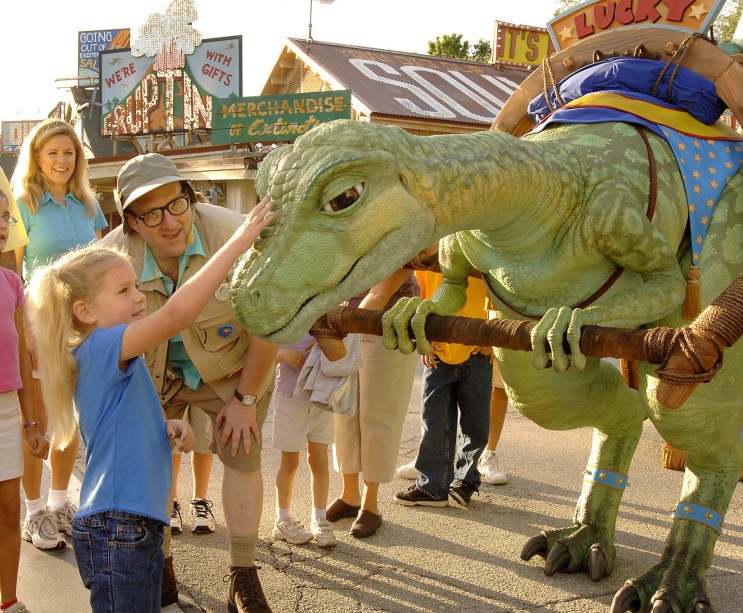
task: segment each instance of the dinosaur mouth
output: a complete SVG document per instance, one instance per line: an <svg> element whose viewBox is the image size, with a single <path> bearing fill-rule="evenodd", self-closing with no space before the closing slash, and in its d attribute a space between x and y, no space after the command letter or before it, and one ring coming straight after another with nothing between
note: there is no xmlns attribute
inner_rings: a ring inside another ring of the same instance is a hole
<svg viewBox="0 0 743 613"><path fill-rule="evenodd" d="M319 297L327 294L327 291L322 291L307 298L288 321L282 326L267 334L265 338L270 341L274 337L282 332L295 321L299 318L303 310ZM356 260L334 288L332 289L340 289L348 277L352 274L356 267L356 266L363 258L363 256Z"/></svg>
<svg viewBox="0 0 743 613"><path fill-rule="evenodd" d="M370 254L374 253L389 239L394 241L396 235L400 229L385 233L375 245L364 254L353 262L351 266L340 280L332 288L321 291L307 298L287 321L284 325L262 336L267 340L275 343L274 338L280 335L289 327L302 317L303 312L308 311L316 301L325 296L331 292L336 292L343 295L339 302L354 296L362 290L353 290L350 296L344 290L344 286L353 274L358 264L367 258ZM323 315L325 311L317 314L316 319ZM401 264L408 260L406 259Z"/></svg>

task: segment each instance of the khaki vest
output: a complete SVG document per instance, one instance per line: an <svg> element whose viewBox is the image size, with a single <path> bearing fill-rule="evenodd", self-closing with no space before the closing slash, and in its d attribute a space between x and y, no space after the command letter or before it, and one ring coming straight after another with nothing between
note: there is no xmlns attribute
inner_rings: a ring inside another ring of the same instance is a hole
<svg viewBox="0 0 743 613"><path fill-rule="evenodd" d="M236 381L227 381L228 377L238 371L244 365L244 356L251 336L238 323L232 311L230 300L218 300L215 294L194 324L180 333L185 349L204 382L212 386L225 402L233 396ZM199 234L206 257L199 255L191 256L179 286L191 278L228 239L243 222L243 215L215 205L195 204L195 226ZM163 403L173 394L167 394L173 377L166 374L168 341L166 341L145 353L145 362ZM143 268L145 243L136 231L124 234L123 227L119 226L102 240L123 246L130 254L137 278L141 278ZM146 297L148 315L164 305L168 298L160 278L140 283L138 288ZM259 396L263 394L265 389L262 385ZM235 333L226 336L233 328ZM226 278L224 282L229 283L230 279Z"/></svg>

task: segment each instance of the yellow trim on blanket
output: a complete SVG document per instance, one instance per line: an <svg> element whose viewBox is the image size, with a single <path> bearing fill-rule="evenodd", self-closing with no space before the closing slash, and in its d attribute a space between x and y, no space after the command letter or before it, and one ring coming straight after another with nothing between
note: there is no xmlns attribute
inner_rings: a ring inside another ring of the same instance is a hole
<svg viewBox="0 0 743 613"><path fill-rule="evenodd" d="M618 94L601 92L587 94L566 104L563 108L584 108L601 107L614 109L632 114L638 117L687 135L708 139L743 140L742 136L720 121L710 126L695 119L687 112L670 108Z"/></svg>

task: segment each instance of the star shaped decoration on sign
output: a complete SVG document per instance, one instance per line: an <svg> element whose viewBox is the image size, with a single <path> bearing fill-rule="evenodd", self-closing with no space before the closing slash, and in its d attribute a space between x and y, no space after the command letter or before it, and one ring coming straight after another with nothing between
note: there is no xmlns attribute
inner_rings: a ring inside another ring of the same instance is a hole
<svg viewBox="0 0 743 613"><path fill-rule="evenodd" d="M698 19L701 22L702 18L708 11L703 4L697 4L692 6L690 12L690 17Z"/></svg>
<svg viewBox="0 0 743 613"><path fill-rule="evenodd" d="M563 41L568 40L574 37L573 31L573 27L564 26L560 32L559 33L562 42Z"/></svg>

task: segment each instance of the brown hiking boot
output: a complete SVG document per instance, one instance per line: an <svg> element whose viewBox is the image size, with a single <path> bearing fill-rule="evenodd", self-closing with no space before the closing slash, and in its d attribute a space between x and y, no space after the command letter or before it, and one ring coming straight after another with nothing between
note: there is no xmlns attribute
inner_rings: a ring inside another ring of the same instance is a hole
<svg viewBox="0 0 743 613"><path fill-rule="evenodd" d="M230 584L228 603L228 613L271 613L271 609L266 600L257 572L258 567L240 567L230 566L231 574L224 580L229 580Z"/></svg>
<svg viewBox="0 0 743 613"><path fill-rule="evenodd" d="M178 591L173 564L173 557L172 555L164 559L161 589L161 607L163 608L175 603L178 601Z"/></svg>

